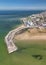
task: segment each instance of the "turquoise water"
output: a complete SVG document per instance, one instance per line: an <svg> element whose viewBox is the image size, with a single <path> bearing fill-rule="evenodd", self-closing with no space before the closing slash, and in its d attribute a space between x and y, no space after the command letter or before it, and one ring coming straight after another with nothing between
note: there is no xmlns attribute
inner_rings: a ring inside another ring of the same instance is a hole
<svg viewBox="0 0 46 65"><path fill-rule="evenodd" d="M15 18L15 15L13 19L12 17L10 18L6 17L8 18L2 18L4 17L0 18L0 35L7 33L9 31L18 25L20 25L22 23L19 19ZM6 16L7 16L7 15L6 14Z"/></svg>
<svg viewBox="0 0 46 65"><path fill-rule="evenodd" d="M6 35L8 32L9 31L16 27L18 25L22 24L22 23L19 19L19 18L24 17L26 17L33 14L41 13L43 11L39 10L41 11L37 10L33 10L29 11L0 11L0 36L2 36L2 37Z"/></svg>
<svg viewBox="0 0 46 65"><path fill-rule="evenodd" d="M26 42L23 41L23 42L19 42L17 41L18 42L18 45L17 46L20 46L20 52L18 51L18 52L15 52L11 54L8 54L7 48L5 43L5 40L4 39L6 34L11 30L17 27L18 25L22 24L19 18L21 18L21 17L26 17L33 14L36 14L42 12L42 11L0 11L0 65L22 65L24 63L24 65L27 65L27 64L30 65L30 60L33 60L31 61L31 64L33 63L33 65L36 64L36 65L40 65L41 64L41 65L45 65L45 64L43 64L43 63L46 63L45 59L46 60L46 56L44 56L44 54L46 54L46 53L45 53L46 51L44 50L44 51L41 51L41 49L43 49L42 47L44 46L44 45L41 46L40 47L38 46L38 48L37 48L37 45L34 45L33 46L31 45L31 48L27 48L30 47L30 41L29 42L26 41ZM43 60L42 60L42 64L41 64L41 61L38 60L38 61L36 61L34 62L34 59L31 56L32 54L35 54L36 53L37 54L38 53L38 54L40 53L42 55L43 54ZM23 50L23 47L25 49L25 47L27 47L26 50ZM33 42L33 43L37 43L37 42ZM41 43L44 43L44 42L41 42ZM45 46L44 49L46 49ZM22 52L21 52L21 49L22 49ZM34 49L36 52L34 52ZM40 43L40 41L38 43ZM38 48L40 48L40 50ZM26 62L24 62L26 60ZM21 43L19 44L19 43ZM27 43L25 44L25 43ZM29 45L28 44L29 43ZM27 59L29 59L27 60ZM31 42L32 43L32 42ZM46 42L45 43L46 43ZM27 45L26 45L27 44ZM45 45L46 46L46 45ZM37 49L37 50L36 49ZM43 53L44 53L44 54ZM31 55L30 54L31 54ZM34 62L34 63L33 62ZM38 63L38 64L37 64Z"/></svg>

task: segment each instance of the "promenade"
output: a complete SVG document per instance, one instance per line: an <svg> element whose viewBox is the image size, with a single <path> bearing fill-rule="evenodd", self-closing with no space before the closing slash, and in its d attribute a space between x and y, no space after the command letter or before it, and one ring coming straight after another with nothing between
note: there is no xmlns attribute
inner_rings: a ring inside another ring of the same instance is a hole
<svg viewBox="0 0 46 65"><path fill-rule="evenodd" d="M9 32L5 37L5 41L7 46L8 52L9 53L11 53L19 49L18 48L14 43L13 40L15 34L21 30L25 28L26 28L28 27L24 27L23 25Z"/></svg>

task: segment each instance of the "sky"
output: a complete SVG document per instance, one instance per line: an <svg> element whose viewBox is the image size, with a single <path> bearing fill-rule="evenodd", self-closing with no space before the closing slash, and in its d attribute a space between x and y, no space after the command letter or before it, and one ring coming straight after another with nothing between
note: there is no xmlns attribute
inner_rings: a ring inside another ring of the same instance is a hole
<svg viewBox="0 0 46 65"><path fill-rule="evenodd" d="M0 10L24 10L37 9L44 9L42 10L46 9L46 0L0 0Z"/></svg>

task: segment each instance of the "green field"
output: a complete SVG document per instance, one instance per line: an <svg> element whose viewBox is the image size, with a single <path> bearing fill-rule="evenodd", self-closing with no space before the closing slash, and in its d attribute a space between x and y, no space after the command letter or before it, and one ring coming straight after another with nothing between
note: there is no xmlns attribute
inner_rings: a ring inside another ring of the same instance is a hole
<svg viewBox="0 0 46 65"><path fill-rule="evenodd" d="M17 41L17 39L15 44L18 46L18 51L14 52L10 54L8 54L6 45L4 41L4 39L1 35L0 40L0 65L46 65L46 41L41 41L43 40L39 41ZM34 57L39 55L43 57L40 59L38 58L40 57L35 58L37 57ZM4 33L4 35L5 35L5 34Z"/></svg>

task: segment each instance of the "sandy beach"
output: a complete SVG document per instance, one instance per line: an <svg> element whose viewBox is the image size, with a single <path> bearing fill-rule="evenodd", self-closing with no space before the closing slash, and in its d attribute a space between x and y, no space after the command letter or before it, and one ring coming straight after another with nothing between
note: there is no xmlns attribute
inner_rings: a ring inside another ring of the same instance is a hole
<svg viewBox="0 0 46 65"><path fill-rule="evenodd" d="M39 33L31 34L27 32L25 32L23 33L16 36L15 35L15 39L20 40L46 40L46 33Z"/></svg>

